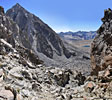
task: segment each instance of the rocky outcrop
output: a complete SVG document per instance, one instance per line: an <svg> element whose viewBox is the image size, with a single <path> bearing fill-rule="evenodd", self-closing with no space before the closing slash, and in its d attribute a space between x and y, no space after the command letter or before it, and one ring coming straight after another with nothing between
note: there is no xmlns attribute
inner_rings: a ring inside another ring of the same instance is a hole
<svg viewBox="0 0 112 100"><path fill-rule="evenodd" d="M4 9L1 5L0 7L0 13L1 15L4 14Z"/></svg>
<svg viewBox="0 0 112 100"><path fill-rule="evenodd" d="M17 24L12 20L10 19L12 18L7 17L3 12L2 15L0 17L0 38L4 39L9 43L11 43L14 48L15 46L15 42L17 44L18 41L18 44L22 46L25 45L26 48L30 48L31 46L28 40L26 33L24 31L24 35L23 33ZM24 39L24 43L23 41Z"/></svg>
<svg viewBox="0 0 112 100"><path fill-rule="evenodd" d="M112 11L109 7L109 9L104 11L104 17L102 19L103 24L101 26L98 30L97 33L97 35L93 41L92 45L91 46L91 58L92 70L93 68L92 74L97 75L98 75L99 70L100 71L108 68L108 66L112 66L112 40L111 42L112 38Z"/></svg>

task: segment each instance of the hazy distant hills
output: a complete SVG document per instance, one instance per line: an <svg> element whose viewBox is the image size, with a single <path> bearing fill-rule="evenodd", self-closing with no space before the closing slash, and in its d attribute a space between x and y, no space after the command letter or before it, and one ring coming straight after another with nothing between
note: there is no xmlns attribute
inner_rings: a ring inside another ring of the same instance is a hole
<svg viewBox="0 0 112 100"><path fill-rule="evenodd" d="M68 31L70 32L62 32L58 33L61 38L65 41L74 46L81 49L90 53L90 49L92 40L94 39L97 34L97 32L95 31L88 31L90 32L86 31L82 31L74 32Z"/></svg>
<svg viewBox="0 0 112 100"><path fill-rule="evenodd" d="M83 31L74 32L68 31L70 32L61 32L60 31L59 36L65 40L72 40L70 41L79 40L89 40L94 39L96 35L96 31L89 31L91 32Z"/></svg>

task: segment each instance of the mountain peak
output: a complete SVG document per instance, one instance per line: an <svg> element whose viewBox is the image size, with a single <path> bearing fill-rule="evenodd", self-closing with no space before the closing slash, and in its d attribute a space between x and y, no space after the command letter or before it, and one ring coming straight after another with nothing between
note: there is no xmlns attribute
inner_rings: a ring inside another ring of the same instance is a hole
<svg viewBox="0 0 112 100"><path fill-rule="evenodd" d="M17 3L12 7L15 8L20 8L18 9L23 8L19 3Z"/></svg>
<svg viewBox="0 0 112 100"><path fill-rule="evenodd" d="M102 22L110 21L112 18L112 11L109 7L108 9L104 10L104 17L100 20L102 20Z"/></svg>
<svg viewBox="0 0 112 100"><path fill-rule="evenodd" d="M31 48L36 52L42 53L48 57L52 59L53 59L54 56L54 49L56 53L55 53L58 57L59 56L65 55L66 58L68 58L72 55L71 54L64 45L62 41L58 35L47 25L40 19L37 16L33 15L32 17L32 13L28 12L25 8L21 7L18 3L16 5L11 8L11 9L6 12L6 15L13 19L13 21L15 21L17 23L21 30L25 30L23 31L28 34L25 35L27 36L29 40L27 40L31 42L29 43L33 45L32 46ZM34 40L34 35L36 39ZM36 41L35 40L38 40L38 42ZM25 43L24 43L25 45L27 44Z"/></svg>
<svg viewBox="0 0 112 100"><path fill-rule="evenodd" d="M19 3L16 3L15 7L16 6L20 7L21 5Z"/></svg>

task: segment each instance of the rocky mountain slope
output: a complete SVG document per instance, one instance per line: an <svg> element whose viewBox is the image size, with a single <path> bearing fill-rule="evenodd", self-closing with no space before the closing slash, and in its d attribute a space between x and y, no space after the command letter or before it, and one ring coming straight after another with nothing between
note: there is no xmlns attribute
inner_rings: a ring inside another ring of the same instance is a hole
<svg viewBox="0 0 112 100"><path fill-rule="evenodd" d="M18 4L16 4L16 5L12 7L12 8L7 11L6 15L13 19L13 21L15 21L23 32L23 33L25 32L26 33L27 31L28 41L30 41L31 47L35 52L39 52L44 54L45 55L50 58L53 58L54 54L54 53L58 55L58 56L62 56L64 54L68 59L71 56L69 52L65 47L63 44L62 40L58 37L58 36L48 25L43 22L37 17L26 10L21 6Z"/></svg>
<svg viewBox="0 0 112 100"><path fill-rule="evenodd" d="M73 48L75 47L69 45L69 48L66 42L64 45L64 43L56 33L46 24L33 14L32 14L23 8L21 5L17 4L14 6L6 12L6 15L9 17L18 25L21 32L20 34L23 35L17 40L21 42L23 46L34 51L36 55L38 55L41 60L43 60L45 65L48 66L66 67L72 67L79 68L77 69L83 68L82 66L83 64L85 68L83 69L86 69L90 71L90 64L89 53L87 53L79 49ZM23 38L25 38L26 36L26 39L25 40L29 42L25 42Z"/></svg>
<svg viewBox="0 0 112 100"><path fill-rule="evenodd" d="M89 31L91 32L83 31L73 32L69 31L71 32L61 32L60 31L59 36L65 40L77 41L80 40L89 40L94 39L96 35L96 31Z"/></svg>
<svg viewBox="0 0 112 100"><path fill-rule="evenodd" d="M98 74L98 71L104 70L105 69L109 67L107 66L111 66L111 61L112 57L111 53L112 55L112 10L110 9L106 10L105 10L104 14L104 18L102 18L102 21L103 23L97 32L98 34L94 40L92 44L91 57L91 61L93 70L93 74Z"/></svg>
<svg viewBox="0 0 112 100"><path fill-rule="evenodd" d="M2 7L0 7L0 100L91 100L100 99L104 100L108 99L112 99L112 81L111 76L112 71L110 66L108 69L103 70L103 74L101 71L98 76L85 76L81 74L82 73L75 70L77 69L71 68L58 68L54 66L48 67L44 66L43 61L41 61L35 53L27 48L25 48L23 44L20 40L21 38L18 34L22 33L18 26L15 22L5 15ZM68 45L69 50L70 49L71 51L74 47ZM83 56L83 59L88 59L87 56ZM65 47L68 44L64 43ZM78 53L76 47L76 52ZM78 60L73 60L76 61Z"/></svg>

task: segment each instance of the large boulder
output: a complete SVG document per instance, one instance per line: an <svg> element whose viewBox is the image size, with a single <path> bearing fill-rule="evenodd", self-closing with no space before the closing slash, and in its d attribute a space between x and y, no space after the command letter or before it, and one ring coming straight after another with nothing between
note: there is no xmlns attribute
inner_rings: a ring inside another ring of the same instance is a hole
<svg viewBox="0 0 112 100"><path fill-rule="evenodd" d="M91 47L91 60L92 70L92 74L97 75L98 75L98 72L106 69L109 65L112 66L112 11L109 7L109 9L104 11L104 17L102 19L103 24L101 26L98 30L97 33L97 35L93 41Z"/></svg>

